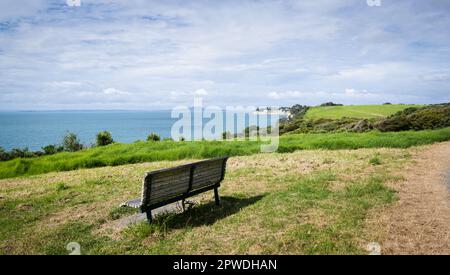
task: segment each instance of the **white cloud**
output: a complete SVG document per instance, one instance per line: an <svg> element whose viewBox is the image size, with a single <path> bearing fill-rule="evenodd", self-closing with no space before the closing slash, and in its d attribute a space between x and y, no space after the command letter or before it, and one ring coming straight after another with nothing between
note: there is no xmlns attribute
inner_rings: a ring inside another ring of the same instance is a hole
<svg viewBox="0 0 450 275"><path fill-rule="evenodd" d="M82 85L82 83L74 81L51 81L53 82L49 82L48 85L53 88L65 88L78 87Z"/></svg>
<svg viewBox="0 0 450 275"><path fill-rule="evenodd" d="M345 95L350 96L356 97L357 96L364 96L373 95L370 93L366 90L359 91L352 88L347 88L344 93Z"/></svg>
<svg viewBox="0 0 450 275"><path fill-rule="evenodd" d="M103 93L107 95L130 95L130 93L129 92L125 92L114 88L107 88L103 90Z"/></svg>
<svg viewBox="0 0 450 275"><path fill-rule="evenodd" d="M195 93L194 91L195 95L202 96L207 96L209 94L207 90L203 89L199 89L195 91Z"/></svg>
<svg viewBox="0 0 450 275"><path fill-rule="evenodd" d="M269 98L276 99L304 99L322 97L327 95L327 93L319 91L317 92L312 92L292 91L286 91L284 92L272 92L268 94Z"/></svg>
<svg viewBox="0 0 450 275"><path fill-rule="evenodd" d="M270 92L267 96L272 99L276 100L281 103L285 100L294 100L295 103L310 105L317 105L326 102L332 101L336 103L351 104L355 102L364 102L364 104L380 104L386 102L399 103L423 101L427 96L422 96L395 94L389 94L381 92L370 92L364 89L360 90L352 88L347 88L342 91L312 91L308 92L298 91Z"/></svg>
<svg viewBox="0 0 450 275"><path fill-rule="evenodd" d="M387 63L371 64L367 64L351 68L347 68L339 71L337 74L333 75L334 78L341 79L348 79L356 81L381 81L388 78L396 77L400 75L405 75L411 73L411 69L407 64L401 63L385 62Z"/></svg>
<svg viewBox="0 0 450 275"><path fill-rule="evenodd" d="M170 95L169 99L174 103L181 103L186 104L193 103L195 97L206 97L211 94L210 92L205 89L201 88L194 91L188 91L190 92L184 91L172 91L169 93Z"/></svg>
<svg viewBox="0 0 450 275"><path fill-rule="evenodd" d="M0 2L0 109L57 108L100 108L146 108L148 103L162 102L167 107L182 103L191 104L193 95L206 96L217 104L238 104L267 105L272 103L295 104L299 100L315 102L323 98L343 96L351 103L360 104L375 101L376 96L360 95L366 89L377 96L381 103L385 95L403 97L407 100L428 102L443 101L448 98L450 62L450 38L446 32L450 27L450 4L439 1L421 1L413 5L402 1L388 2L376 9L368 7L362 0L296 1L156 1L82 0L82 7L70 7L55 1L8 1ZM344 94L347 87L355 87L356 95ZM83 96L90 96L94 100L85 100Z"/></svg>
<svg viewBox="0 0 450 275"><path fill-rule="evenodd" d="M45 9L47 5L45 0L2 0L0 3L0 21L9 20L16 20L21 17L31 16L36 14L38 12Z"/></svg>
<svg viewBox="0 0 450 275"><path fill-rule="evenodd" d="M423 76L423 79L427 81L450 81L450 72L442 72L438 73L434 73L428 74Z"/></svg>

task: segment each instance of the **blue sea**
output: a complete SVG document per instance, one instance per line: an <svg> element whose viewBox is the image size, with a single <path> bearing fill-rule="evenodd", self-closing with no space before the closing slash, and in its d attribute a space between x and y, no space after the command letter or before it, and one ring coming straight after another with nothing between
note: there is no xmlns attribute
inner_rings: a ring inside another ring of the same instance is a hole
<svg viewBox="0 0 450 275"><path fill-rule="evenodd" d="M83 144L94 144L96 134L100 131L106 130L112 133L114 140L118 142L129 143L139 140L145 140L148 135L153 132L158 134L163 138L171 136L171 131L172 125L179 119L175 118L171 118L171 113L168 109L167 111L55 111L32 111L10 112L0 112L0 146L6 150L10 150L13 148L23 148L27 147L33 151L39 150L44 146L51 144L60 144L63 137L68 131L76 133ZM241 132L244 129L236 129Z"/></svg>

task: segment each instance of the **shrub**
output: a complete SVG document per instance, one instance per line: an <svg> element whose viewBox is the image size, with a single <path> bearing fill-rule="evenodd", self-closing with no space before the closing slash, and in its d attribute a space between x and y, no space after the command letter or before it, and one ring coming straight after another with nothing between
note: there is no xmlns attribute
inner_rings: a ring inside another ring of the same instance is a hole
<svg viewBox="0 0 450 275"><path fill-rule="evenodd" d="M380 122L376 124L375 128L383 132L402 131L407 130L411 128L411 126L408 120L403 116L396 116L398 117L393 117L384 119L380 121Z"/></svg>
<svg viewBox="0 0 450 275"><path fill-rule="evenodd" d="M339 104L331 102L327 102L320 105L320 106L324 107L325 106L343 106L343 104Z"/></svg>
<svg viewBox="0 0 450 275"><path fill-rule="evenodd" d="M110 132L106 131L101 131L103 132L99 132L96 136L96 146L105 146L114 143L114 141Z"/></svg>
<svg viewBox="0 0 450 275"><path fill-rule="evenodd" d="M415 130L435 129L439 128L450 127L450 104L440 104L438 105L432 105L420 108L413 107L404 109L404 110L392 115L376 124L375 128L383 132L392 131Z"/></svg>
<svg viewBox="0 0 450 275"><path fill-rule="evenodd" d="M47 146L40 148L43 150L43 154L46 155L50 155L58 153L64 151L64 147L55 145L47 145Z"/></svg>
<svg viewBox="0 0 450 275"><path fill-rule="evenodd" d="M79 140L76 134L70 132L69 131L63 139L62 144L65 151L73 152L82 150L83 148L83 146Z"/></svg>
<svg viewBox="0 0 450 275"><path fill-rule="evenodd" d="M26 146L24 149L17 148L13 148L9 154L12 159L17 158L27 158L32 157L34 156L33 152L30 152Z"/></svg>
<svg viewBox="0 0 450 275"><path fill-rule="evenodd" d="M416 130L433 129L446 127L450 126L450 106L445 106L443 107L425 108L414 113L409 116L411 127L411 129Z"/></svg>
<svg viewBox="0 0 450 275"><path fill-rule="evenodd" d="M11 160L17 158L30 158L37 157L45 155L45 152L39 151L34 151L36 152L31 151L26 147L22 149L18 148L14 148L9 152L5 151L4 149L0 147L0 161L6 161Z"/></svg>
<svg viewBox="0 0 450 275"><path fill-rule="evenodd" d="M360 120L355 118L344 118L338 119L319 118L317 119L299 119L285 123L280 123L280 135L288 132L297 133L316 133L333 132L354 131L363 132L367 131L371 129L371 125L369 121L365 121L363 124Z"/></svg>
<svg viewBox="0 0 450 275"><path fill-rule="evenodd" d="M230 131L226 131L222 133L222 139L224 140L231 139L233 136L231 132Z"/></svg>
<svg viewBox="0 0 450 275"><path fill-rule="evenodd" d="M309 108L309 106L296 104L289 108L287 108L291 116L291 117L296 118L301 118L305 115Z"/></svg>
<svg viewBox="0 0 450 275"><path fill-rule="evenodd" d="M151 133L147 138L147 141L160 141L160 136L155 133Z"/></svg>
<svg viewBox="0 0 450 275"><path fill-rule="evenodd" d="M5 151L1 146L0 148L0 161L6 161L11 159L11 157L9 153Z"/></svg>
<svg viewBox="0 0 450 275"><path fill-rule="evenodd" d="M348 129L355 132L365 132L373 129L373 125L370 123L368 119L363 119L358 122L353 126L350 128Z"/></svg>
<svg viewBox="0 0 450 275"><path fill-rule="evenodd" d="M246 127L243 132L243 136L246 138L253 137L257 136L258 138L260 135L260 128L259 126L251 125L253 126Z"/></svg>

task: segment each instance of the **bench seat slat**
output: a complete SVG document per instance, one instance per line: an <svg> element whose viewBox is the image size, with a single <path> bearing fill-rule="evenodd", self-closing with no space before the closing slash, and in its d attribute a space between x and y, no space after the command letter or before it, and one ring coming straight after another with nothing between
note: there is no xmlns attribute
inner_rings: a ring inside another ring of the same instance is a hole
<svg viewBox="0 0 450 275"><path fill-rule="evenodd" d="M152 187L152 193L155 192L159 191L159 190L168 188L171 189L176 188L179 186L187 186L189 182L184 179L178 179L174 180L166 181L161 181L156 184L153 183L151 189ZM193 186L199 184L203 183L206 181L219 181L222 175L222 171L214 171L214 173L209 173L211 174L206 173L196 174L194 172L193 185Z"/></svg>
<svg viewBox="0 0 450 275"><path fill-rule="evenodd" d="M195 171L193 177L194 175L194 180L197 177L205 176L209 175L222 174L222 170L221 168L219 169L215 168L217 169L213 169L205 171Z"/></svg>
<svg viewBox="0 0 450 275"><path fill-rule="evenodd" d="M187 171L183 171L183 173L172 175L160 175L154 176L153 181L152 179L152 184L155 183L168 181L178 179L184 179L189 180L190 175L190 171L189 170Z"/></svg>
<svg viewBox="0 0 450 275"><path fill-rule="evenodd" d="M197 179L201 179L209 177L219 177L219 179L222 175L222 172L220 171L214 171L210 173L194 174L193 179L193 181L196 181Z"/></svg>
<svg viewBox="0 0 450 275"><path fill-rule="evenodd" d="M215 162L208 163L204 163L196 165L196 167L201 167L206 170L210 169L211 168L220 167L222 165L222 161L213 161Z"/></svg>
<svg viewBox="0 0 450 275"><path fill-rule="evenodd" d="M194 182L207 178L221 178L222 174L221 172L213 172L215 173L206 174L194 175L193 179L193 183Z"/></svg>
<svg viewBox="0 0 450 275"><path fill-rule="evenodd" d="M206 179L195 181L192 185L192 189L197 189L195 188L202 187L208 185L214 185L220 182L220 178L204 178Z"/></svg>
<svg viewBox="0 0 450 275"><path fill-rule="evenodd" d="M179 186L179 187L172 189L167 189L155 191L155 192L151 194L151 200L158 198L162 196L174 194L182 194L187 192L187 188L183 186Z"/></svg>
<svg viewBox="0 0 450 275"><path fill-rule="evenodd" d="M188 186L189 182L189 180L180 179L178 180L174 180L165 182L161 182L157 184L151 186L152 190L151 188L152 191L167 188L171 188L172 186L183 185Z"/></svg>
<svg viewBox="0 0 450 275"><path fill-rule="evenodd" d="M163 187L165 188L158 188L152 189L151 198L152 201L158 198L163 197L167 195L180 194L187 192L187 188L188 188L187 184L183 184L183 183L176 185L172 183L168 183L168 184ZM209 185L214 185L221 180L219 174L218 176L213 178L209 177L206 177L194 180L194 181L192 185L192 189L196 189ZM160 186L158 187L162 187L164 186Z"/></svg>

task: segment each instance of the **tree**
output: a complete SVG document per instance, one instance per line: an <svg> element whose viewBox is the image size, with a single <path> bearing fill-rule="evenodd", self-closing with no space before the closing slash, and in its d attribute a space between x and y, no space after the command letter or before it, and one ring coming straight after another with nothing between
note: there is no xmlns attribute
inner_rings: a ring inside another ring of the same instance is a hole
<svg viewBox="0 0 450 275"><path fill-rule="evenodd" d="M73 152L78 151L83 149L83 146L75 133L68 132L64 137L62 143L63 146L65 151Z"/></svg>
<svg viewBox="0 0 450 275"><path fill-rule="evenodd" d="M233 136L231 132L230 131L226 131L222 133L222 139L224 140L231 139Z"/></svg>
<svg viewBox="0 0 450 275"><path fill-rule="evenodd" d="M155 133L151 133L147 138L147 141L160 141L160 136Z"/></svg>
<svg viewBox="0 0 450 275"><path fill-rule="evenodd" d="M325 106L343 106L343 104L339 104L331 102L327 102L320 105L320 106L324 107Z"/></svg>
<svg viewBox="0 0 450 275"><path fill-rule="evenodd" d="M110 132L106 131L101 131L103 132L99 132L96 137L96 145L99 146L105 146L114 143L114 141Z"/></svg>
<svg viewBox="0 0 450 275"><path fill-rule="evenodd" d="M49 155L56 154L58 150L58 149L56 145L48 145L46 146L41 148L43 151L45 155Z"/></svg>
<svg viewBox="0 0 450 275"><path fill-rule="evenodd" d="M0 148L0 161L6 161L11 159L11 157L9 153L5 151L1 146Z"/></svg>
<svg viewBox="0 0 450 275"><path fill-rule="evenodd" d="M11 159L18 158L23 158L32 157L33 155L33 153L29 151L30 150L26 147L22 149L18 148L13 148L9 154L11 158Z"/></svg>

